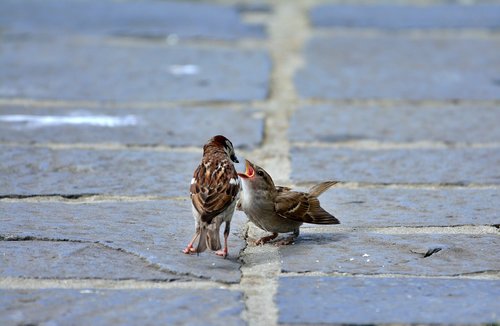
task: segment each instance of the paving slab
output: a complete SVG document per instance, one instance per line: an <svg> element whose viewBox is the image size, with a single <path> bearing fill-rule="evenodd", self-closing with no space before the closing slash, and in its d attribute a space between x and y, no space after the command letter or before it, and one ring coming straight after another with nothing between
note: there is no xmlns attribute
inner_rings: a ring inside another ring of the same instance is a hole
<svg viewBox="0 0 500 326"><path fill-rule="evenodd" d="M188 187L194 170L201 159L201 153L161 152L142 150L82 150L78 149L56 150L45 148L0 146L0 182L2 186L0 190L0 196L13 195L46 195L55 194L64 195L87 194L140 195L177 196L188 196Z"/></svg>
<svg viewBox="0 0 500 326"><path fill-rule="evenodd" d="M237 8L233 7L203 3L186 2L144 1L108 1L90 0L71 2L60 0L49 0L45 1L27 0L20 1L10 0L5 0L0 3L0 28L9 34L34 34L49 33L64 34L130 36L148 38L161 38L170 36L170 40L174 39L195 38L233 40L241 38L256 37L261 38L265 36L263 25L252 25L243 23Z"/></svg>
<svg viewBox="0 0 500 326"><path fill-rule="evenodd" d="M419 29L442 28L500 28L500 6L493 4L484 4L462 5L446 4L424 5L417 6L413 5L345 5L323 4L313 8L310 13L310 18L314 27L350 27L396 29L405 29L412 28Z"/></svg>
<svg viewBox="0 0 500 326"><path fill-rule="evenodd" d="M241 292L218 289L179 289L119 290L87 289L80 290L45 289L43 290L0 290L0 324L5 325L33 325L37 324L58 325L96 325L129 324L154 325L160 324L205 325L214 325L219 324L223 321L231 325L246 325L241 317L244 306ZM197 313L193 314L193 307L196 307Z"/></svg>
<svg viewBox="0 0 500 326"><path fill-rule="evenodd" d="M387 227L410 226L414 227L427 226L487 225L500 224L500 189L404 189L382 188L358 189L332 188L320 197L321 206L338 218L343 226L356 227Z"/></svg>
<svg viewBox="0 0 500 326"><path fill-rule="evenodd" d="M500 294L500 281L456 279L389 278L311 277L280 277L276 300L279 311L278 323L283 324L427 324L475 324L496 323L500 321L500 305L497 299Z"/></svg>
<svg viewBox="0 0 500 326"><path fill-rule="evenodd" d="M169 278L171 273L180 278L202 278L231 283L238 282L240 278L238 255L245 243L240 234L246 217L240 212L235 215L231 224L231 234L229 238L229 258L223 259L210 251L198 255L186 255L181 252L194 235L194 223L189 200L167 200L162 201L82 203L77 204L56 202L0 202L0 236L5 240L0 242L0 249L5 246L18 247L19 252L34 265L21 271L22 262L11 261L3 265L5 276L24 274L35 275L39 269L39 277L46 275L58 278L67 278L69 274L82 278L99 277L114 279L129 278L137 279L154 278L157 274ZM101 271L92 271L93 264L108 259L116 259L116 264L110 264ZM68 264L65 268L51 271L44 271L49 265ZM144 275L136 275L138 269L143 269ZM32 240L42 241L43 245L36 247L38 243ZM91 259L86 256L86 252L95 256ZM57 256L53 259L49 256L52 252ZM77 245L82 245L82 250L78 252ZM99 244L90 247L87 242ZM63 241L77 242L69 244Z"/></svg>
<svg viewBox="0 0 500 326"><path fill-rule="evenodd" d="M300 236L294 245L280 247L283 272L310 272L368 274L401 274L435 276L451 276L489 271L500 271L500 255L496 249L500 243L500 235L441 234L386 234L363 232L340 233L335 231L335 227L329 226L315 229L303 228Z"/></svg>
<svg viewBox="0 0 500 326"><path fill-rule="evenodd" d="M40 278L77 279L124 279L169 281L194 279L189 277L163 271L157 266L150 264L139 256L135 256L122 251L112 249L96 243L82 243L67 241L29 241L0 241L0 253L3 257L0 261L0 276L5 277Z"/></svg>
<svg viewBox="0 0 500 326"><path fill-rule="evenodd" d="M500 141L500 131L495 122L500 121L500 107L432 106L421 107L413 106L393 107L365 106L317 105L301 107L294 114L291 120L289 131L290 139L296 142L340 142L345 141L368 140L399 142L436 141L451 143L462 142L475 143Z"/></svg>
<svg viewBox="0 0 500 326"><path fill-rule="evenodd" d="M487 39L450 37L445 38L433 37L409 37L401 35L391 35L369 36L357 35L355 36L315 36L309 41L304 50L306 61L305 67L295 75L295 84L300 96L307 98L330 99L396 99L419 100L450 100L454 99L473 100L500 100L500 83L498 77L500 69L500 39L491 37Z"/></svg>
<svg viewBox="0 0 500 326"><path fill-rule="evenodd" d="M384 183L406 183L419 184L423 183L456 184L500 184L500 151L496 148L459 148L437 149L392 149L370 150L346 148L302 147L295 147L291 149L292 172L291 179L296 182L317 182L327 180L335 180L351 182Z"/></svg>
<svg viewBox="0 0 500 326"><path fill-rule="evenodd" d="M82 42L68 37L48 37L31 39L5 40L0 43L0 86L0 97L15 97L39 99L98 101L173 101L178 100L201 101L244 101L265 99L268 93L270 68L270 59L265 51L257 50L241 50L233 48L184 46L170 46L158 43L144 44L111 43L103 41Z"/></svg>
<svg viewBox="0 0 500 326"><path fill-rule="evenodd" d="M211 135L222 134L232 140L234 146L241 148L253 148L262 143L264 124L262 116L256 111L247 109L241 110L210 108L137 109L120 108L116 109L37 108L14 106L0 106L0 141L23 143L115 143L130 145L138 145L197 146L201 148Z"/></svg>

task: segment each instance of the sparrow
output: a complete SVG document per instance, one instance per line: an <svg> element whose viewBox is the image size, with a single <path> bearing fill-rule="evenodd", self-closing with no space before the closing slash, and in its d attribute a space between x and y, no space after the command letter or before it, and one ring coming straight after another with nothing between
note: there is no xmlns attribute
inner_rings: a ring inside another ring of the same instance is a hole
<svg viewBox="0 0 500 326"><path fill-rule="evenodd" d="M262 168L246 160L246 166L245 173L238 173L241 179L242 185L242 192L240 197L239 208L244 211L251 222L264 231L270 232L273 234L261 238L254 243L258 245L265 243L276 238L279 233L293 232L292 236L277 243L279 245L285 245L290 244L299 236L299 228L303 223L320 224L340 224L339 220L323 209L317 197L332 186L338 182L334 181L329 181L318 184L312 187L307 193L294 191L289 188L275 185L270 175Z"/></svg>
<svg viewBox="0 0 500 326"><path fill-rule="evenodd" d="M195 222L195 234L183 252L187 254L204 252L208 248L215 251L217 255L226 257L228 253L227 241L230 230L230 223L235 209L236 201L240 188L240 181L233 163L239 163L230 140L220 134L210 139L203 147L203 156L201 162L194 172L190 187L190 196L192 204L192 211ZM222 222L225 222L224 237L224 248L222 251L219 232ZM198 242L196 249L192 247L197 238Z"/></svg>

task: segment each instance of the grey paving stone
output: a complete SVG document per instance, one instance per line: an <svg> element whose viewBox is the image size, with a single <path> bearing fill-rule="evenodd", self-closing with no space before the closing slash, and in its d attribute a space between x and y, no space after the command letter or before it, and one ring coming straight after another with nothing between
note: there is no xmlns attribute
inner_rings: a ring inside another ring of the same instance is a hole
<svg viewBox="0 0 500 326"><path fill-rule="evenodd" d="M358 36L354 37L342 36L326 37L314 36L305 48L306 66L295 75L295 86L302 97L330 99L399 99L422 100L428 99L445 100L450 99L495 100L500 99L500 85L498 77L500 66L500 42L497 38L485 39L443 38L413 38L400 35L374 36Z"/></svg>
<svg viewBox="0 0 500 326"><path fill-rule="evenodd" d="M494 189L392 189L382 188L356 189L334 188L321 195L320 200L323 207L339 219L344 226L382 227L389 226L445 226L468 225L489 225L500 224L500 218L498 214L500 210L500 189Z"/></svg>
<svg viewBox="0 0 500 326"><path fill-rule="evenodd" d="M5 325L32 325L36 324L51 325L109 325L113 324L170 325L217 325L223 323L231 325L246 325L240 316L245 307L242 301L242 293L234 291L219 289L180 289L120 290L86 289L81 290L46 289L42 290L0 290L0 324ZM192 313L195 307L197 313Z"/></svg>
<svg viewBox="0 0 500 326"><path fill-rule="evenodd" d="M206 48L190 46L171 46L159 44L129 45L123 43L114 45L99 41L80 42L66 38L39 38L6 41L0 42L0 86L0 97L26 97L38 99L124 101L166 101L179 100L202 101L244 101L264 99L268 93L268 80L270 69L270 60L265 51L210 47Z"/></svg>
<svg viewBox="0 0 500 326"><path fill-rule="evenodd" d="M289 130L290 140L298 142L338 142L356 140L372 140L402 142L427 141L456 142L498 142L500 138L500 129L495 127L500 119L500 107L470 107L456 106L434 107L371 107L327 105L302 107L293 114Z"/></svg>
<svg viewBox="0 0 500 326"><path fill-rule="evenodd" d="M404 149L370 150L339 148L302 148L296 147L291 149L292 167L292 180L296 182L317 182L329 179L342 181L376 183L441 183L464 184L476 183L481 184L500 184L500 151L495 148L463 148L435 149Z"/></svg>
<svg viewBox="0 0 500 326"><path fill-rule="evenodd" d="M127 277L136 279L155 278L155 268L159 275L174 275L178 278L197 277L232 283L240 280L238 254L245 244L239 233L246 219L240 211L233 218L229 240L229 258L223 259L208 251L199 255L184 255L182 251L194 235L194 223L189 200L168 200L164 201L85 203L78 204L50 202L29 203L25 202L0 202L0 235L4 240L9 239L8 246L18 245L19 252L26 248L25 258L31 254L34 265L24 271L32 276L38 273L41 278L47 275L58 278L66 278L72 273L81 278L99 277L115 279ZM39 250L44 249L46 253L52 252L62 257L52 260L46 255L37 255L37 249L28 250L32 243L24 241L28 239L44 241ZM8 276L24 273L15 267L22 268L22 262L9 261L3 272ZM93 262L97 263L107 259L111 262L113 258L117 260L116 264L111 264L100 271L91 271ZM74 254L77 243L61 245L62 240L90 242L99 243L87 249L88 244L82 244L82 250ZM63 269L46 272L42 266L60 265L65 263L69 264ZM85 251L96 256L91 260L86 256ZM134 273L143 268L143 276ZM0 242L5 247L5 243Z"/></svg>
<svg viewBox="0 0 500 326"><path fill-rule="evenodd" d="M392 29L419 28L417 29L440 28L500 28L500 6L491 4L461 5L446 4L422 6L396 5L341 5L325 4L314 7L311 11L310 18L313 25L319 27L332 27L336 26L349 27L372 27Z"/></svg>
<svg viewBox="0 0 500 326"><path fill-rule="evenodd" d="M168 196L187 196L192 173L201 159L201 153L160 152L136 150L125 151L103 150L55 150L44 148L0 146L0 182L2 186L0 190L0 196L11 195L43 195L58 194L63 195L88 194L141 195L146 194Z"/></svg>
<svg viewBox="0 0 500 326"><path fill-rule="evenodd" d="M30 108L14 106L0 107L0 141L23 143L116 143L138 145L201 146L213 135L222 134L232 140L234 146L249 148L255 147L262 142L264 122L257 111L249 110L240 110L209 108L138 109L74 109L68 108L60 109Z"/></svg>
<svg viewBox="0 0 500 326"><path fill-rule="evenodd" d="M385 234L360 232L350 233L335 233L335 227L324 227L315 230L308 228L302 228L301 235L294 245L280 247L283 272L323 272L328 273L339 272L359 274L401 274L439 276L450 276L488 271L500 271L500 256L496 249L500 243L500 237L495 235L443 234ZM432 254L432 250L441 250ZM431 256L423 257L427 254Z"/></svg>
<svg viewBox="0 0 500 326"><path fill-rule="evenodd" d="M62 0L48 0L44 1L28 0L19 1L13 0L3 0L0 4L0 28L11 34L68 33L90 35L109 35L147 37L162 37L173 36L177 38L201 38L231 40L246 37L263 37L265 33L262 25L249 25L243 23L237 9L232 7L210 4L188 2L142 1L108 1L90 0L69 2Z"/></svg>
<svg viewBox="0 0 500 326"><path fill-rule="evenodd" d="M3 257L0 261L0 274L4 277L51 278L72 278L127 279L171 281L178 280L188 280L188 277L160 270L157 266L151 265L140 257L93 243L81 243L65 241L61 242L34 240L36 241L0 241L0 253Z"/></svg>
<svg viewBox="0 0 500 326"><path fill-rule="evenodd" d="M387 278L311 277L280 277L276 299L279 311L278 323L289 324L420 324L426 323L439 324L469 324L498 323L500 319L500 306L497 299L499 295L500 281L456 279Z"/></svg>

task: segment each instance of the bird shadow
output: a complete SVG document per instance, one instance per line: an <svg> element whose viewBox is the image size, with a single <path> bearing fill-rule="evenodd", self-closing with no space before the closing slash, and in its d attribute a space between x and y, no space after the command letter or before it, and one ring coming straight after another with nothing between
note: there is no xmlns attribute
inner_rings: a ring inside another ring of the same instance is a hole
<svg viewBox="0 0 500 326"><path fill-rule="evenodd" d="M294 242L295 245L307 245L311 244L318 245L339 242L346 240L351 236L345 233L329 233L323 232L321 233L317 233L301 234Z"/></svg>

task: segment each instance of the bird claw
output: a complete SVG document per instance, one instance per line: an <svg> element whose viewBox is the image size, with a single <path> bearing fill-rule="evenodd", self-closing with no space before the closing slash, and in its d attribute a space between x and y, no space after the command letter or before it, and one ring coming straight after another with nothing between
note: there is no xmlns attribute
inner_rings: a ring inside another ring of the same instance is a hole
<svg viewBox="0 0 500 326"><path fill-rule="evenodd" d="M273 235L266 236L261 238L256 241L255 240L255 245L263 245L268 242L276 238L279 235L276 233L271 234Z"/></svg>
<svg viewBox="0 0 500 326"><path fill-rule="evenodd" d="M267 240L267 241L263 238L261 238L255 241L254 242L254 243L256 246L263 245L267 242L270 240Z"/></svg>
<svg viewBox="0 0 500 326"><path fill-rule="evenodd" d="M277 246L282 246L289 245L294 243L296 239L294 238L287 238L289 239L285 239L275 242L274 245Z"/></svg>
<svg viewBox="0 0 500 326"><path fill-rule="evenodd" d="M191 246L187 246L186 248L182 250L183 253L188 254L192 254L196 252L196 249Z"/></svg>
<svg viewBox="0 0 500 326"><path fill-rule="evenodd" d="M225 248L224 250L219 250L214 253L218 256L222 256L220 257L226 258L228 254L228 252Z"/></svg>

